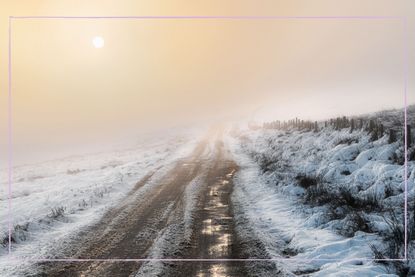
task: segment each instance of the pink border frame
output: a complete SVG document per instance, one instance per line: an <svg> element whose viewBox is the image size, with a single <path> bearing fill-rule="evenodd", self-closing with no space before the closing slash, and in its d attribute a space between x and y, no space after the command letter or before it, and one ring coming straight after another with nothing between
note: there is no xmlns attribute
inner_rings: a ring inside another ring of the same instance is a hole
<svg viewBox="0 0 415 277"><path fill-rule="evenodd" d="M408 22L407 17L401 16L208 16L194 16L191 15L187 16L9 16L8 25L8 229L9 233L8 242L8 255L10 256L12 252L11 245L13 219L12 214L12 180L13 158L12 116L12 20L31 19L91 19L95 20L100 19L135 19L140 20L151 19L204 20L273 20L333 20L337 19L352 20L398 20L403 23L404 39L404 48L403 52L404 66L404 132L405 136L404 141L405 154L404 173L404 234L405 239L404 252L404 257L401 259L378 259L356 258L351 260L384 261L404 261L408 260L408 247L407 243L408 235L408 192L407 175L408 171L407 150L407 96L409 67ZM19 258L18 260L26 261L45 262L86 262L90 261L113 262L132 262L163 261L178 262L182 261L211 262L240 261L280 261L284 260L297 261L345 261L345 259L299 259L293 258L257 259L70 259L43 259Z"/></svg>

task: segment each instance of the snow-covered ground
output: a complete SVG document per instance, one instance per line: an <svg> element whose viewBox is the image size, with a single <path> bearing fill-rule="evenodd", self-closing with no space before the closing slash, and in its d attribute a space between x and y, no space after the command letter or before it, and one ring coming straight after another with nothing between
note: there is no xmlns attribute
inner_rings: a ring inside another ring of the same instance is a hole
<svg viewBox="0 0 415 277"><path fill-rule="evenodd" d="M275 259L276 266L288 276L302 275L323 276L396 276L410 269L413 275L414 269L413 262L380 263L372 259L404 258L403 238L404 184L403 146L401 137L390 144L386 131L384 136L375 139L363 129L338 129L320 124L318 130L287 128L283 130L259 128L232 129L224 136L225 144L240 168L234 178L234 187L232 198L235 210L236 229L240 237L248 236L263 244L267 255L261 252L259 256ZM54 250L62 248L83 228L99 220L104 213L126 196L140 179L152 172L157 171L153 181L139 189L146 190L154 188L158 175L163 176L173 163L189 154L199 140L202 132L197 130L184 133L172 133L142 141L137 145L128 149L76 156L35 164L18 166L13 169L12 200L12 255L7 255L8 223L7 170L3 168L0 183L0 233L3 244L0 250L0 276L12 272L22 265L22 258L36 259L47 258L65 258ZM182 222L185 226L174 224L160 233L148 257L158 257L162 253L174 253L177 242L181 239L187 240L191 234L185 232L192 223L192 213L199 193L202 176L197 176L185 190L185 212L182 219L171 214L173 222ZM408 161L408 197L412 206L414 196L415 162ZM162 271L161 263L147 263L138 271L138 277ZM383 113L383 121L393 118L389 122L399 121L395 113ZM204 152L209 157L213 147L210 143ZM410 208L410 226L412 231L413 212ZM413 240L408 243L411 250L414 245ZM413 258L414 252L410 250L409 258ZM408 233L409 238L414 239L414 234ZM252 253L254 259L257 253Z"/></svg>
<svg viewBox="0 0 415 277"><path fill-rule="evenodd" d="M134 147L129 149L77 156L35 164L19 166L13 169L12 195L11 204L12 234L12 256L7 255L8 227L9 218L6 212L8 208L7 171L3 168L0 191L0 207L2 214L0 221L0 233L3 244L0 250L0 264L4 265L9 264L10 258L33 258L37 259L46 257L64 258L50 252L51 248L55 249L60 248L55 244L64 244L67 237L74 234L82 228L96 221L110 208L117 204L134 186L144 176L156 170L161 174L166 171L173 162L190 154L202 134L201 129L178 133L172 133L142 141Z"/></svg>
<svg viewBox="0 0 415 277"><path fill-rule="evenodd" d="M278 262L289 272L298 274L310 273L314 276L380 276L396 271L396 266L385 266L371 260L375 258L404 258L403 242L394 252L391 257L390 235L399 235L403 232L404 190L404 166L396 162L403 153L402 139L390 144L386 135L373 142L365 130L355 130L351 133L349 128L338 130L328 127L317 132L304 130L250 129L235 129L230 132L227 141L235 159L241 168L236 177L233 198L236 206L241 208L243 214L248 220L253 228L255 235L264 243L270 257L283 260ZM414 198L415 163L410 161L408 165L408 184L409 200ZM383 254L375 257L373 246ZM403 268L411 265L405 262L397 265ZM398 234L392 233L397 226ZM338 197L339 201L328 199ZM343 202L344 198L351 203Z"/></svg>

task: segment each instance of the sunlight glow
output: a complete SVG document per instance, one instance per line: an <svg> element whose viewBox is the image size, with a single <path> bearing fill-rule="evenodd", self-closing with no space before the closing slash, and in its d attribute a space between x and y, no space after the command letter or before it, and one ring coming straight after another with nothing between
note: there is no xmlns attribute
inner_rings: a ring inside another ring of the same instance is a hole
<svg viewBox="0 0 415 277"><path fill-rule="evenodd" d="M104 45L104 39L101 37L98 36L94 37L92 42L95 48L102 48Z"/></svg>

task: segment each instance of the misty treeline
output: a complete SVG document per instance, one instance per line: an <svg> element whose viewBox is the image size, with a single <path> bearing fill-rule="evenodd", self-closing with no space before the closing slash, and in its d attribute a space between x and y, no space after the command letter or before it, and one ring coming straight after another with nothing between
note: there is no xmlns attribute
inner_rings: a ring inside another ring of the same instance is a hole
<svg viewBox="0 0 415 277"><path fill-rule="evenodd" d="M405 131L403 121L396 122L395 120L392 125L390 121L383 122L384 118L377 118L349 117L343 116L341 117L332 118L324 121L317 121L303 120L296 118L291 120L283 121L278 120L263 123L262 128L266 129L295 130L319 132L324 129L339 130L349 129L350 133L357 131L365 131L370 135L371 141L375 141L386 136L388 137L388 143L393 143L399 140L404 146L405 142ZM412 129L410 124L406 124L406 134L407 148L410 149L414 144ZM409 160L415 160L415 151L409 151ZM250 128L261 128L261 126L251 124Z"/></svg>

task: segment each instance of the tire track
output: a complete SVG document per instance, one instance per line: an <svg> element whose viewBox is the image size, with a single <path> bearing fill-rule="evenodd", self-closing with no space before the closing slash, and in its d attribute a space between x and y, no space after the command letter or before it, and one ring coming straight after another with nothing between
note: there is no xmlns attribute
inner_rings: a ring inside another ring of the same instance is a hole
<svg viewBox="0 0 415 277"><path fill-rule="evenodd" d="M152 181L153 173L146 176L137 184L129 196L117 207L107 212L99 222L87 230L81 233L78 241L71 242L72 248L67 252L71 258L84 259L139 259L146 258L148 251L158 236L169 223L170 215L174 213L183 214L183 193L186 185L198 175L204 162L202 158L207 143L205 139L196 148L190 157L178 161L175 166L162 177L143 195L139 190ZM133 262L123 263L111 261L89 261L87 262L46 262L39 264L37 276L128 276L136 272L143 262Z"/></svg>

